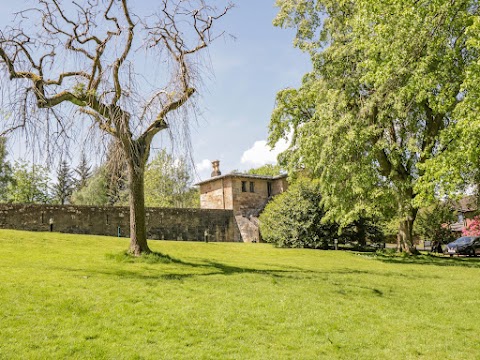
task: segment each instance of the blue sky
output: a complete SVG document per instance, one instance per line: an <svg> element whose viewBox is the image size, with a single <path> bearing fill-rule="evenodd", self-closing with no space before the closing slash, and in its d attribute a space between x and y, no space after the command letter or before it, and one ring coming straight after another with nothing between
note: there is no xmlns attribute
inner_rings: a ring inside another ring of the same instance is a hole
<svg viewBox="0 0 480 360"><path fill-rule="evenodd" d="M235 36L235 40L228 36L219 39L208 49L212 73L206 75L201 93L200 109L201 113L198 123L192 127L193 158L200 178L204 179L209 176L211 169L209 162L216 159L221 160L221 169L224 173L234 170L244 170L274 161L276 153L270 153L264 144L268 134L268 125L276 94L282 88L299 86L303 74L309 71L311 65L307 56L292 46L294 31L272 27L272 22L277 12L273 0L237 0L233 9L223 20L221 25L227 33ZM0 27L3 28L11 18L12 11L30 6L34 1L13 1L0 0ZM12 156L18 156L14 150Z"/></svg>

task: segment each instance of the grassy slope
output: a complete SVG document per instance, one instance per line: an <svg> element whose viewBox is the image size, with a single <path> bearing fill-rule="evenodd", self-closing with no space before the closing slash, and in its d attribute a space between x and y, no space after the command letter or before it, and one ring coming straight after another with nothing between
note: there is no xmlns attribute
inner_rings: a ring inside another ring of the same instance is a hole
<svg viewBox="0 0 480 360"><path fill-rule="evenodd" d="M320 359L475 359L480 355L480 265L476 259L408 262L399 260L389 262L350 253L275 249L268 245L256 244L170 242L150 242L151 248L170 256L173 260L145 262L127 262L120 254L127 246L127 240L104 237L6 231L0 231L0 359L93 358L118 359Z"/></svg>

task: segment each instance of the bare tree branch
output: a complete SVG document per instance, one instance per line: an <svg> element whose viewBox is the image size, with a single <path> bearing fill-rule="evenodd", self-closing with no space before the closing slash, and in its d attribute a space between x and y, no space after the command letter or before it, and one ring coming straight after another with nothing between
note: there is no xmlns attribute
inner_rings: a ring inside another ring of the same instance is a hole
<svg viewBox="0 0 480 360"><path fill-rule="evenodd" d="M218 11L203 0L159 0L160 8L154 17L137 16L132 11L133 0L90 0L65 4L60 0L38 0L38 6L16 14L20 19L17 25L0 31L0 78L8 88L10 103L6 105L13 111L12 121L0 127L0 131L8 133L18 129L41 128L55 139L54 144L62 144L61 138L68 138L70 129L78 122L89 124L91 119L100 132L112 136L123 151L128 166L131 209L131 251L135 253L148 250L146 243L143 185L143 173L155 135L168 128L175 114L189 103L196 93L198 82L196 61L199 53L224 33L213 33L214 24L231 10L232 4ZM135 69L139 59L133 50L137 45L144 48L146 54L155 54L154 63L167 65L161 71L171 77L161 86L154 80L142 81L141 73L146 73L149 69ZM37 26L25 28L22 23L37 20ZM59 109L70 110L70 115L64 115ZM144 89L146 84L152 84L151 89ZM144 23L138 20L146 17Z"/></svg>

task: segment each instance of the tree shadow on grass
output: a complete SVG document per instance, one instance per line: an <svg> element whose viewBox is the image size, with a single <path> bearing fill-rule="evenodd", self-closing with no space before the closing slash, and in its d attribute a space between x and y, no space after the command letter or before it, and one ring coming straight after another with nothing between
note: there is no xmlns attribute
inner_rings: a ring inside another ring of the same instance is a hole
<svg viewBox="0 0 480 360"><path fill-rule="evenodd" d="M325 270L314 270L288 265L266 265L261 268L253 268L230 265L205 259L199 262L188 262L156 251L136 258L126 252L114 254L107 254L106 258L119 263L158 264L173 264L180 265L182 271L169 273L168 269L162 268L157 272L155 268L133 270L121 269L104 269L100 270L76 269L63 269L70 271L78 271L91 276L100 275L117 276L123 278L133 278L147 280L181 280L194 277L202 277L219 275L256 274L273 278L306 279L314 279L319 276L344 275L371 275L392 277L400 275L383 271L364 270L349 268ZM429 256L425 259L418 257L406 257L378 255L369 255L361 254L387 263L414 264L425 264L445 266L459 266L480 267L480 257L476 264L453 264L448 261L452 259ZM453 259L459 261L464 259ZM403 273L402 277L407 276Z"/></svg>
<svg viewBox="0 0 480 360"><path fill-rule="evenodd" d="M373 254L369 255L362 255L385 263L399 264L440 266L460 267L475 268L480 268L480 258L472 257L449 257L431 254L411 256L394 255Z"/></svg>
<svg viewBox="0 0 480 360"><path fill-rule="evenodd" d="M192 277L199 277L217 275L254 274L264 275L278 277L283 277L290 273L311 272L311 271L299 268L295 269L263 269L251 268L228 265L223 263L205 260L202 262L197 263L185 261L159 252L153 252L149 254L138 257L131 256L129 253L124 252L119 254L107 254L106 258L121 263L167 264L174 264L181 265L183 269L187 270L186 272L157 274L153 273L154 269L151 269L146 272L141 272L122 269L117 269L97 271L90 271L98 274L109 275L113 275L126 278L134 278L156 280L154 279L177 280L181 280ZM188 268L195 269L198 271L188 273Z"/></svg>

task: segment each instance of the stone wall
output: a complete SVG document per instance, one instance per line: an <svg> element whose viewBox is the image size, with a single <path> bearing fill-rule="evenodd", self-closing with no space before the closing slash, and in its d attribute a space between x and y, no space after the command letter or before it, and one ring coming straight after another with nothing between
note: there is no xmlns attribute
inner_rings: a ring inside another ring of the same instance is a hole
<svg viewBox="0 0 480 360"><path fill-rule="evenodd" d="M0 204L0 228L36 231L50 231L70 233L88 234L129 237L129 207L110 207L80 206ZM146 208L146 215L147 231L149 239L204 241L206 232L208 235L208 241L225 242L242 241L232 210L197 209Z"/></svg>

